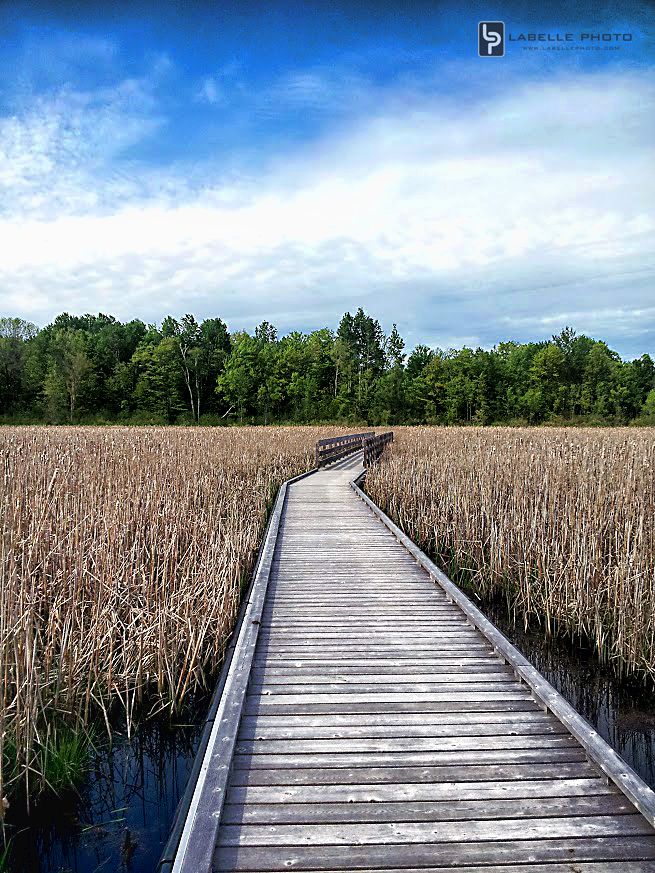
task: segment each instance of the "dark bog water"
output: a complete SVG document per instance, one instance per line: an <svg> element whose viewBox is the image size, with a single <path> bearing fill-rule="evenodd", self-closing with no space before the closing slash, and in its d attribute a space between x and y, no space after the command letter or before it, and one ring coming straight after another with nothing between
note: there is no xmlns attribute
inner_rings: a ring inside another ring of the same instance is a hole
<svg viewBox="0 0 655 873"><path fill-rule="evenodd" d="M178 800L183 792L200 736L203 716L209 704L208 699L194 707L193 724L173 726L166 722L145 722L130 740L118 732L114 734L112 748L106 743L91 754L91 767L86 784L79 791L41 804L28 820L18 821L12 816L13 850L9 869L14 873L115 873L120 870L135 873L153 873L169 834Z"/></svg>
<svg viewBox="0 0 655 873"><path fill-rule="evenodd" d="M21 825L24 829L15 836L11 870L20 873L100 873L153 873L169 832L177 804L190 771L200 735L202 719L209 704L209 699L197 703L193 712L184 717L188 725L173 727L165 723L144 723L131 741L117 733L112 748L100 748L92 756L92 768L87 782L78 795L72 794L47 805ZM651 787L655 788L655 697L638 686L622 686L595 662L590 652L546 641L540 631L526 633L513 625L502 608L490 606L485 610L489 617L558 690L624 758Z"/></svg>
<svg viewBox="0 0 655 873"><path fill-rule="evenodd" d="M520 651L623 758L651 788L655 789L655 694L637 682L619 683L607 669L599 664L590 650L574 646L568 641L547 640L539 629L523 630L523 624L516 626L502 606L488 605L482 610Z"/></svg>

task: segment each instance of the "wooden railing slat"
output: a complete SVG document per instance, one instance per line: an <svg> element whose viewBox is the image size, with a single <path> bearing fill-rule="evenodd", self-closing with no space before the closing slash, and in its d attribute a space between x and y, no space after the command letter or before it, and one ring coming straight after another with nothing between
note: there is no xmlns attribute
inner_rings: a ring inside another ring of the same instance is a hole
<svg viewBox="0 0 655 873"><path fill-rule="evenodd" d="M365 467L369 467L375 461L379 459L386 445L393 441L394 436L393 432L388 432L384 433L363 439L363 446L364 454L363 463Z"/></svg>
<svg viewBox="0 0 655 873"><path fill-rule="evenodd" d="M374 432L365 432L367 433L349 434L320 440L316 443L315 456L315 461L316 467L322 467L329 463L347 456L357 451L361 450L364 440L374 436Z"/></svg>

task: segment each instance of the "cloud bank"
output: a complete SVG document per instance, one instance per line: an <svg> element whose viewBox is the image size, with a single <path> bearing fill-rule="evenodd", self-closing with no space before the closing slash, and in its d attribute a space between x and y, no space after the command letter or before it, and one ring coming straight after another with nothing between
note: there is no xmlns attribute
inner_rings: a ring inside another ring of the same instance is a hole
<svg viewBox="0 0 655 873"><path fill-rule="evenodd" d="M282 331L334 325L344 310L363 306L388 327L395 321L409 344L492 346L497 340L543 338L567 325L606 338L625 356L654 350L655 309L653 305L655 86L651 71L568 72L545 81L509 79L486 99L458 100L446 95L397 91L386 101L362 99L367 83L358 80L356 91L367 110L304 144L286 145L243 173L229 173L219 160L151 164L130 158L130 149L153 139L169 121L155 88L162 66L142 78L128 78L110 88L82 91L69 87L33 101L21 114L0 118L0 311L44 324L60 312L104 311L123 319L161 320L167 313L223 317L232 329L249 328L266 318ZM330 103L330 83L313 71L279 82L268 91L270 101ZM189 97L220 113L226 97L216 78L205 78Z"/></svg>

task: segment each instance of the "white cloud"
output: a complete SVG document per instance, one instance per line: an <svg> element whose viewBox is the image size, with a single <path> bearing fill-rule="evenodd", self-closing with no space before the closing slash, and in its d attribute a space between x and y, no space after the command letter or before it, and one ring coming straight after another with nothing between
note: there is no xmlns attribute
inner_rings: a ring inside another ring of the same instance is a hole
<svg viewBox="0 0 655 873"><path fill-rule="evenodd" d="M200 102L205 102L211 105L215 105L223 101L223 90L214 77L206 77L196 95L196 99Z"/></svg>
<svg viewBox="0 0 655 873"><path fill-rule="evenodd" d="M138 182L124 177L115 159L127 148L154 133L164 120L156 114L150 81L146 79L126 79L113 87L90 92L82 92L64 88L51 98L37 97L22 117L12 116L0 118L0 215L10 227L20 228L22 222L32 215L47 220L58 220L62 215L93 214L94 209L114 204L139 187Z"/></svg>
<svg viewBox="0 0 655 873"><path fill-rule="evenodd" d="M47 34L41 32L37 35L27 31L19 53L16 74L24 85L36 82L43 84L44 80L54 84L75 81L90 67L107 71L114 66L119 56L119 46L115 40L62 30L57 30Z"/></svg>
<svg viewBox="0 0 655 873"><path fill-rule="evenodd" d="M653 336L652 282L655 182L652 172L655 88L651 74L578 75L554 82L513 85L484 103L462 105L435 95L406 109L385 107L300 152L282 155L249 181L225 183L207 167L204 188L192 187L181 169L120 173L121 149L153 133L161 122L148 84L136 79L100 96L67 92L23 117L0 120L0 187L4 187L5 212L0 217L0 309L44 324L60 311L106 311L122 318L141 317L150 321L187 311L226 318L232 328L251 326L265 317L283 329L334 323L344 309L363 305L388 324L395 320L411 339L447 346L457 337L473 337L488 345L511 334L522 337L554 333L566 324L607 337ZM295 79L296 99L324 99L323 82L309 77ZM220 100L219 83L207 78L202 89L208 102Z"/></svg>

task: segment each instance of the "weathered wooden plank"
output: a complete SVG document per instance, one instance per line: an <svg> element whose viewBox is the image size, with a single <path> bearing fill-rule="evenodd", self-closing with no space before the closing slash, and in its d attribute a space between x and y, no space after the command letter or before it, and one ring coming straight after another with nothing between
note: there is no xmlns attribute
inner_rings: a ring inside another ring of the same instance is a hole
<svg viewBox="0 0 655 873"><path fill-rule="evenodd" d="M270 603L274 605L287 604L310 605L316 596L316 605L322 605L328 607L350 603L359 607L368 603L374 606L381 605L388 605L388 598L394 594L394 590L384 591L374 590L362 592L361 590L350 592L334 592L329 595L325 594L325 583L329 581L329 574L322 574L323 592L308 592L304 594L290 584L287 591L277 588L272 593ZM441 605L448 603L445 598L426 586L420 594L416 592L412 593L412 603L425 608L434 603ZM399 589L394 585L396 597Z"/></svg>
<svg viewBox="0 0 655 873"><path fill-rule="evenodd" d="M651 861L633 861L629 860L615 861L571 861L547 863L540 862L538 867L534 864L496 864L480 866L458 865L456 869L458 873L655 873L655 863ZM433 866L425 867L403 866L403 868L365 868L371 873L453 873L453 867ZM324 873L352 873L352 868L326 871ZM258 869L258 873L274 873L269 867L265 870Z"/></svg>
<svg viewBox="0 0 655 873"><path fill-rule="evenodd" d="M513 781L494 780L482 782L425 782L366 784L357 783L345 784L299 784L230 786L227 802L239 804L268 804L323 803L327 805L360 803L377 805L395 802L441 802L480 801L510 799L524 799L588 797L594 795L611 795L615 798L619 796L615 788L599 777L561 778L555 775L550 779L521 780Z"/></svg>
<svg viewBox="0 0 655 873"><path fill-rule="evenodd" d="M360 669L364 672L369 671L373 665L379 665L380 670L394 670L411 668L417 671L445 668L465 670L469 668L476 671L486 668L493 670L503 663L492 652L474 653L461 652L447 653L438 652L420 659L391 655L385 658L369 658L363 657L344 660L342 651L340 657L308 658L260 657L256 656L253 662L258 669L270 665L272 669L315 669L321 661L320 669L338 671L345 668Z"/></svg>
<svg viewBox="0 0 655 873"><path fill-rule="evenodd" d="M321 574L315 588L303 589L300 582L293 579L285 580L281 571L275 587L271 593L272 597L267 606L271 608L284 606L281 601L285 600L290 604L293 600L301 610L311 608L311 597L320 598L320 609L331 608L337 611L344 611L350 601L357 608L365 600L372 600L377 608L388 609L394 607L405 610L414 605L419 609L426 610L432 606L439 611L457 614L457 609L452 606L444 595L439 595L437 589L431 587L428 579L418 580L405 589L406 582L401 578L407 573L401 572L387 585L359 580L354 586L339 582L330 574L325 572ZM403 593L403 602L388 600L398 595L399 588ZM326 592L326 583L331 587Z"/></svg>
<svg viewBox="0 0 655 873"><path fill-rule="evenodd" d="M253 678L259 675L268 677L296 675L300 677L305 675L320 676L346 676L365 675L369 677L391 675L403 675L402 671L411 669L413 675L420 676L435 674L447 676L455 676L460 673L482 675L509 674L513 676L513 671L496 658L487 656L486 658L471 658L467 660L447 658L440 660L432 659L418 662L407 659L403 662L393 659L371 663L361 662L343 662L339 665L332 662L318 666L312 661L300 661L276 659L255 659L253 663ZM375 673L370 672L375 669Z"/></svg>
<svg viewBox="0 0 655 873"><path fill-rule="evenodd" d="M516 710L540 711L540 707L529 697L516 700L488 700L486 695L479 700L435 700L427 696L422 701L387 701L383 695L379 695L378 699L368 702L360 702L346 701L340 696L327 702L316 703L312 702L291 702L277 703L269 699L264 702L261 697L246 698L245 713L249 715L261 714L311 714L364 713L373 714L398 712L409 713L432 713L454 711L469 711L498 710L507 711L511 706Z"/></svg>
<svg viewBox="0 0 655 873"><path fill-rule="evenodd" d="M336 628L340 632L357 630L361 633L361 621L364 615L358 616L351 613L348 618L336 616L327 616L323 618L298 616L292 617L272 617L264 615L262 619L262 627L274 629L278 632L293 631L329 631ZM471 627L463 618L455 616L449 616L442 618L433 615L430 619L424 616L414 617L376 616L374 624L375 632L397 629L404 632L421 629L425 632L429 632L434 629L446 629L456 631L462 628L467 629ZM371 622L371 615L365 617Z"/></svg>
<svg viewBox="0 0 655 873"><path fill-rule="evenodd" d="M331 578L333 573L350 570L355 574L367 564L384 561L385 569L392 573L401 573L414 565L410 557L375 545L368 547L362 546L362 535L358 535L358 544L354 543L352 549L342 548L333 549L323 548L318 558L316 551L308 550L304 556L297 548L291 548L286 555L283 550L279 550L273 567L280 570L276 577L279 582L284 582L310 568L322 578ZM424 591L427 596L432 592L427 584ZM358 577L351 575L351 580ZM419 580L418 574L414 579ZM435 596L440 596L438 592Z"/></svg>
<svg viewBox="0 0 655 873"><path fill-rule="evenodd" d="M445 597L440 596L427 586L430 582L424 581L413 591L405 591L401 572L397 581L387 587L371 587L359 582L355 590L347 590L338 586L329 574L323 572L320 577L321 584L314 590L309 590L304 593L298 590L298 582L292 579L277 585L266 608L308 611L315 605L318 610L332 610L336 612L342 612L352 608L361 612L365 611L368 605L375 609L388 610L395 606L407 611L410 605L424 612L433 608L440 614L457 614ZM397 598L399 589L403 590L403 601L399 603ZM326 594L326 585L329 585L329 598ZM313 598L318 598L318 602L313 603Z"/></svg>
<svg viewBox="0 0 655 873"><path fill-rule="evenodd" d="M434 639L420 643L381 643L377 642L350 644L347 650L355 655L408 657L412 654L416 657L435 655L446 651L451 655L468 653L480 656L489 652L489 647L477 642L458 642ZM301 640L292 641L283 640L260 640L258 652L260 656L264 653L288 653L290 657L307 657L315 655L321 658L343 655L344 647L337 644L305 643Z"/></svg>
<svg viewBox="0 0 655 873"><path fill-rule="evenodd" d="M412 560L406 551L395 548L394 538L384 537L385 531L383 526L370 527L370 522L365 518L345 517L340 526L336 526L324 516L323 529L317 530L317 524L309 524L309 520L286 512L283 530L285 536L280 544L279 553L287 552L293 561L297 556L300 560L307 560L312 554L312 547L316 542L317 535L325 539L325 549L320 552L314 552L314 556L319 563L323 561L325 554L347 554L352 551L354 562L361 562L360 552L355 551L358 543L364 551L370 551L369 541L374 542L382 537L383 547L387 549L396 562ZM339 513L342 508L337 503L330 506L330 513ZM302 525L307 528L303 536L293 533ZM344 545L343 552L339 551L339 544ZM306 513L314 512L311 508L307 508ZM311 522L317 522L319 518L313 518ZM366 539L362 539L362 534L366 534Z"/></svg>
<svg viewBox="0 0 655 873"><path fill-rule="evenodd" d="M348 612L349 606L340 602L341 595L354 595L348 599L359 601L351 606L361 612L365 611L358 605L362 599L373 598L378 601L375 605L377 609L410 613L419 612L428 615L433 609L438 613L456 614L455 609L445 596L435 592L439 589L427 587L433 583L424 578L419 582L407 584L403 577L407 573L400 573L388 586L359 580L353 589L343 587L345 583L341 583L333 577L322 574L316 588L297 598L299 602L295 605L281 603L286 598L292 599L299 583L292 579L282 583L278 580L266 607L269 610L279 610L312 612L314 604L318 615L321 611ZM309 602L313 596L323 599L321 603L313 604ZM330 586L331 599L325 598L327 582ZM398 589L402 590L403 600L398 602ZM385 595L387 602L380 602L380 595Z"/></svg>
<svg viewBox="0 0 655 873"><path fill-rule="evenodd" d="M403 685L412 685L417 688L424 685L453 685L470 687L471 684L490 684L501 686L517 682L514 676L499 668L495 671L469 673L463 670L450 674L446 672L436 673L394 674L390 673L378 675L367 673L357 673L349 674L345 672L323 676L315 672L286 671L282 673L272 674L266 671L254 671L251 675L251 687L254 691L260 687L271 688L282 687L286 689L301 685L311 691L315 687L330 690L334 687L352 686Z"/></svg>
<svg viewBox="0 0 655 873"><path fill-rule="evenodd" d="M431 588L429 580L418 578L405 590L405 582L402 577L408 572L400 567L390 579L388 586L360 579L358 568L351 566L351 572L357 576L357 583L351 587L346 587L325 568L317 577L317 587L303 589L301 583L292 578L285 578L284 572L280 571L276 586L267 605L268 609L296 609L308 611L315 605L318 610L332 610L342 612L351 608L365 612L368 608L388 610L394 607L406 612L410 607L425 611L433 608L440 614L458 615L458 611L436 587ZM403 600L398 599L399 590L403 592ZM369 558L373 563L376 558Z"/></svg>
<svg viewBox="0 0 655 873"><path fill-rule="evenodd" d="M431 658L432 663L419 662L411 665L410 659L393 658L386 660L360 657L352 663L335 664L332 660L308 658L277 657L271 652L267 658L257 657L253 663L253 677L268 677L272 682L277 678L296 678L302 683L305 677L313 676L328 681L339 681L339 677L378 676L382 682L385 677L403 676L403 670L412 670L412 675L418 678L436 675L453 678L444 681L458 681L457 677L461 677L474 674L480 677L502 677L508 675L504 666L494 659L472 658L468 660L441 661ZM371 673L379 663L379 674Z"/></svg>
<svg viewBox="0 0 655 873"><path fill-rule="evenodd" d="M465 800L460 798L438 802L386 802L382 803L360 802L330 803L319 801L314 803L268 804L260 803L238 804L227 802L221 822L226 825L268 825L301 824L308 825L346 823L350 824L379 823L470 821L519 819L572 818L583 816L616 816L636 813L634 807L626 799L608 793L597 795L556 798L545 797L512 799L483 799Z"/></svg>
<svg viewBox="0 0 655 873"><path fill-rule="evenodd" d="M376 625L380 630L392 627L409 631L415 626L431 629L444 627L449 629L470 628L471 624L458 617L454 618L444 613L442 617L433 610L429 615L417 614L401 614L376 610L366 610L361 612L354 608L340 613L324 611L320 616L316 610L310 612L294 611L294 613L265 612L262 618L263 623L275 628L313 629L317 630L335 628L342 630L361 629L363 623Z"/></svg>
<svg viewBox="0 0 655 873"><path fill-rule="evenodd" d="M381 632L390 630L410 632L416 630L423 632L439 630L457 631L461 630L474 631L470 623L458 616L453 616L445 611L430 610L430 614L400 614L372 607L361 611L354 607L341 613L325 609L319 615L318 610L306 611L296 610L292 613L286 612L267 612L262 617L263 623L283 633L285 629L302 631L357 632L362 636L362 626L369 626L370 631Z"/></svg>
<svg viewBox="0 0 655 873"><path fill-rule="evenodd" d="M452 617L451 610L441 606L430 608L421 608L402 610L387 605L368 609L352 608L343 608L310 606L293 608L280 605L264 609L263 620L272 623L282 624L286 622L299 624L304 622L318 624L338 621L347 624L365 620L370 623L411 622L422 621L430 626L438 623L466 621L461 617Z"/></svg>
<svg viewBox="0 0 655 873"><path fill-rule="evenodd" d="M516 682L514 675L499 667L495 671L479 672L468 672L464 668L452 673L445 672L415 673L410 674L388 673L375 674L358 672L349 673L344 670L338 673L322 674L315 672L288 670L259 669L251 671L251 688L282 686L309 686L308 691L314 686L353 685L421 685L426 683L443 685L488 683L503 684Z"/></svg>
<svg viewBox="0 0 655 873"><path fill-rule="evenodd" d="M403 593L431 596L435 601L445 604L449 602L447 597L441 589L434 588L422 569L410 558L404 557L401 561L367 562L357 561L352 555L347 563L341 566L331 560L328 567L314 559L307 567L293 568L293 558L291 554L283 559L279 556L274 566L277 570L274 582L273 594L283 589L291 593L295 591L310 590L324 597L326 592L322 585L327 579L330 583L332 592L348 589L353 594L361 592L374 594L382 592L387 593L397 592L401 586ZM279 549L278 556L283 555L283 550ZM372 571L370 567L377 565L376 569ZM353 568L358 575L353 576Z"/></svg>
<svg viewBox="0 0 655 873"><path fill-rule="evenodd" d="M388 582L384 585L373 577L367 577L364 566L359 566L351 559L345 560L340 567L335 558L331 557L324 565L317 564L315 560L310 565L293 567L290 560L286 560L277 571L273 594L305 601L311 594L316 594L322 602L329 604L329 595L333 596L332 602L338 605L340 601L338 594L350 600L357 600L359 595L378 600L384 595L389 595L402 589L404 594L405 578L408 574L410 578L408 596L419 598L419 602L434 602L445 605L449 602L445 593L438 588L431 587L414 562L408 563L404 560L394 565L385 559L383 572ZM316 585L303 592L302 588L303 584L299 577L307 577L310 572L314 574ZM326 582L332 584L346 579L349 572L350 585L335 585L334 589L326 590L324 586ZM367 565L376 563L375 556L367 556ZM353 587L350 592L342 590L348 587Z"/></svg>
<svg viewBox="0 0 655 873"><path fill-rule="evenodd" d="M469 706L442 708L436 712L386 711L375 714L375 718L371 718L369 714L347 713L326 713L319 716L311 715L282 715L260 714L256 716L244 716L241 723L242 728L253 727L314 727L321 726L326 728L339 727L422 726L453 726L487 724L499 726L506 726L510 729L521 725L537 723L562 724L550 714L546 714L529 700L528 706L514 706L506 708L500 703L491 708L473 709Z"/></svg>
<svg viewBox="0 0 655 873"><path fill-rule="evenodd" d="M464 645L477 642L478 636L475 630L464 627L456 629L443 628L438 625L431 629L419 630L389 629L371 630L366 637L367 641L384 645L398 643L405 645L439 643L458 643ZM264 625L260 633L261 645L270 642L286 642L290 644L304 643L308 645L319 645L344 642L359 642L362 638L361 632L345 628L341 632L338 628L323 631L310 628L287 629L283 632L274 632Z"/></svg>
<svg viewBox="0 0 655 873"><path fill-rule="evenodd" d="M308 594L302 597L284 590L278 590L274 599L270 600L266 609L267 613L283 613L301 616L314 616L318 618L328 615L342 615L346 618L353 614L369 616L388 613L402 615L409 617L421 617L437 619L444 617L463 618L446 603L430 596L407 594L408 600L413 603L416 597L416 602L413 610L406 606L394 606L393 598L397 596L398 585L395 591L381 592L360 592L359 596L351 596L335 590L333 598L314 603L314 597L321 597L325 594ZM330 580L323 580L323 593L326 584L330 584Z"/></svg>
<svg viewBox="0 0 655 873"><path fill-rule="evenodd" d="M396 616L409 621L422 620L429 627L445 624L462 624L470 626L463 617L456 615L449 609L440 605L431 608L427 605L418 605L415 612L398 613L389 607L389 599L395 595L391 594L386 599L367 602L353 599L352 605L335 608L334 603L312 604L312 598L308 597L306 602L293 604L286 596L270 607L264 614L264 620L269 621L273 616L279 623L281 618L285 618L293 623L306 621L313 623L342 620L345 626L363 616L370 629L375 627L378 619L382 622L394 621Z"/></svg>
<svg viewBox="0 0 655 873"><path fill-rule="evenodd" d="M275 598L270 601L270 608L276 610L294 611L299 615L309 612L314 612L318 615L320 610L337 613L346 612L359 614L370 615L377 611L390 610L390 599L398 595L393 593L367 594L358 596L336 593L332 599L326 599L315 602L311 593L303 597L286 593L278 592ZM425 612L429 610L437 620L440 616L459 616L439 601L423 595L416 603L416 609ZM431 609L431 600L435 608Z"/></svg>
<svg viewBox="0 0 655 873"><path fill-rule="evenodd" d="M264 692L259 696L253 695L261 707L265 708L276 704L291 705L328 704L326 705L342 706L354 704L377 703L406 705L411 703L432 704L439 702L469 702L518 701L530 698L526 691L511 687L498 691L485 689L478 691L463 687L459 690L431 691L420 692L408 691L392 692L381 690L377 685L377 690L372 692L353 693L346 690L342 693L311 693L304 691L297 694L287 694Z"/></svg>
<svg viewBox="0 0 655 873"><path fill-rule="evenodd" d="M334 650L339 651L339 642L346 639L349 643L349 650L366 650L372 648L384 651L388 646L391 658L398 649L402 650L412 646L419 650L431 651L435 654L447 654L451 656L470 654L478 655L489 654L493 651L492 647L466 629L451 631L435 627L430 634L406 633L372 634L368 636L359 635L352 631L321 638L310 631L305 635L298 633L293 635L284 633L272 633L265 628L260 639L260 647L288 645L290 647L322 648L327 651Z"/></svg>
<svg viewBox="0 0 655 873"><path fill-rule="evenodd" d="M503 662L494 652L493 648L483 640L478 639L473 636L456 640L451 634L440 632L435 628L433 634L420 640L414 640L413 644L419 650L431 651L430 658L439 660L481 658ZM353 637L353 631L341 638L351 637L352 645L347 652L367 649L372 647L379 650L389 646L389 653L383 660L393 659L398 657L411 658L411 654L398 655L395 650L407 648L402 638L387 640L363 636ZM303 640L301 636L288 639L284 633L277 633L260 642L262 646L282 646L287 640L292 647L302 646ZM338 650L339 639L318 641L318 648L328 651ZM332 656L337 663L344 660L346 653L342 650L340 655ZM307 648L316 649L317 642L312 639L308 642ZM423 659L414 658L415 663Z"/></svg>
<svg viewBox="0 0 655 873"><path fill-rule="evenodd" d="M423 644L412 647L394 643L386 645L362 642L350 646L347 651L353 656L350 662L353 666L366 665L371 661L410 667L412 659L415 664L447 665L450 661L464 665L483 660L488 664L499 664L498 660L489 649L474 642L469 645L459 644L450 646L445 643ZM284 640L277 641L273 640L261 644L256 654L256 661L276 661L297 662L301 661L324 662L338 667L344 663L344 650L334 644L319 646L311 644L303 646L302 641L286 646Z"/></svg>
<svg viewBox="0 0 655 873"><path fill-rule="evenodd" d="M386 540L384 545L369 543L368 538L362 539L362 534L367 532L355 532L344 529L336 542L331 546L328 541L318 554L313 547L316 541L316 531L312 545L303 550L297 546L290 546L285 550L284 545L280 546L276 560L277 564L281 564L284 556L284 563L293 569L309 563L314 567L324 567L329 570L333 563L341 567L363 564L366 557L380 553L386 558L392 567L400 567L411 564L410 556L397 550L392 541ZM323 543L323 531L320 536ZM347 546L350 539L350 548Z"/></svg>
<svg viewBox="0 0 655 873"><path fill-rule="evenodd" d="M477 640L476 633L466 622L458 621L409 621L380 621L366 638L374 641L397 640L437 639L446 637L459 640ZM361 621L342 622L338 620L331 620L319 622L301 621L273 621L263 620L261 627L262 637L266 639L305 639L309 640L322 639L327 640L352 639L361 640Z"/></svg>
<svg viewBox="0 0 655 873"><path fill-rule="evenodd" d="M378 599L383 595L390 595L402 591L405 600L397 605L408 605L412 598L452 606L446 593L440 588L433 585L421 567L409 555L395 556L393 552L387 553L377 545L367 553L355 545L357 551L342 549L331 552L321 549L321 559L309 552L305 558L298 558L297 548L293 549L285 556L282 550L278 549L273 567L275 574L272 594L293 597L302 600L315 593L322 601L327 601L330 594L334 596L334 603L338 606L341 594L350 599L356 599L358 595ZM326 581L330 587L325 589ZM368 536L363 532L360 537Z"/></svg>
<svg viewBox="0 0 655 873"><path fill-rule="evenodd" d="M517 691L515 683L505 681L504 677L498 680L492 677L487 681L468 681L466 675L460 674L458 683L439 682L439 681L406 683L400 682L357 683L337 682L319 684L295 683L274 683L270 684L253 682L250 689L253 694L260 694L264 697L295 697L299 694L310 698L315 695L341 694L356 695L382 694L386 697L393 694L405 696L422 694L439 695L446 693L453 694L494 693L509 694L526 693Z"/></svg>
<svg viewBox="0 0 655 873"><path fill-rule="evenodd" d="M392 567L386 562L375 571L371 571L370 564L356 567L356 584L353 585L353 561L347 566L338 567L332 564L330 570L312 565L293 571L286 560L276 565L277 570L273 592L287 591L291 592L295 586L309 583L315 587L319 595L325 595L324 584L326 580L330 582L331 590L341 590L342 586L353 588L353 592L376 593L383 592L397 595L400 586L410 594L429 594L437 602L445 604L449 602L446 596L440 589L431 587L432 583L425 575L423 570L414 562L402 567Z"/></svg>
<svg viewBox="0 0 655 873"><path fill-rule="evenodd" d="M390 767L373 765L360 768L321 768L317 766L302 768L258 769L239 769L232 771L231 784L235 786L254 785L311 785L397 783L423 783L534 780L548 778L588 778L596 775L596 770L585 760L579 761L536 762L520 763L448 764L425 766Z"/></svg>
<svg viewBox="0 0 655 873"><path fill-rule="evenodd" d="M456 611L443 592L439 594L439 589L432 587L433 583L423 575L410 575L409 582L407 569L399 570L388 577L389 581L385 583L372 579L362 578L359 572L355 583L346 581L337 575L323 571L317 576L315 585L306 587L296 578L286 576L286 571L281 569L278 573L274 587L271 593L272 598L295 598L299 601L306 601L313 595L321 599L323 607L332 607L338 610L345 608L340 599L342 595L350 600L361 598L369 598L380 600L382 595L392 597L402 590L403 598L402 602L392 601L377 605L407 609L413 605L416 597L416 607L426 609L429 604L443 610ZM329 592L331 600L326 597L326 583L330 585ZM298 603L301 607L309 604Z"/></svg>
<svg viewBox="0 0 655 873"><path fill-rule="evenodd" d="M305 646L298 646L271 643L260 646L256 654L257 659L268 658L271 662L276 659L287 660L301 659L306 660L314 659L318 663L327 661L331 663L333 658L343 654L344 649L335 647ZM386 657L397 658L409 658L412 654L417 658L437 656L444 647L436 645L432 647L392 646L383 647L372 645L366 648L349 649L357 659L364 659L375 660ZM487 655L487 650L471 646L471 653L478 656ZM466 647L456 648L452 646L451 651L453 655L460 655L466 651Z"/></svg>
<svg viewBox="0 0 655 873"><path fill-rule="evenodd" d="M285 537L281 542L275 560L281 562L281 556L288 556L291 566L314 559L319 564L326 564L326 558L333 555L342 560L350 556L355 563L362 562L362 555L371 554L377 547L383 555L398 564L411 561L410 556L398 550L391 538L385 537L383 529L374 530L360 525L355 526L347 520L343 528L321 531L322 552L318 553L313 548L316 542L316 530L308 527L306 535Z"/></svg>
<svg viewBox="0 0 655 873"><path fill-rule="evenodd" d="M423 594L428 593L440 602L448 603L447 595L439 588L435 588L420 566L410 558L408 564L406 555L403 559L401 568L387 561L364 564L352 558L347 565L352 569L357 563L357 577L353 576L346 567L339 567L332 563L330 569L326 571L320 563L314 563L309 567L294 572L291 568L291 553L283 561L279 556L274 565L278 570L273 581L273 592L283 588L299 587L314 590L321 594L325 594L325 589L320 586L328 578L333 590L350 589L354 592L363 591L384 591L388 593L398 592L400 585L403 592ZM284 549L278 548L278 556L284 554ZM367 537L366 531L362 531L361 536Z"/></svg>
<svg viewBox="0 0 655 873"><path fill-rule="evenodd" d="M433 737L404 737L387 739L379 738L346 738L323 740L317 739L251 740L240 737L235 748L235 754L258 755L272 755L329 754L334 756L344 753L353 754L362 752L389 753L433 751L438 752L465 750L497 750L579 748L579 744L568 734L559 734L554 736L512 735L497 736Z"/></svg>
<svg viewBox="0 0 655 873"><path fill-rule="evenodd" d="M440 865L448 867L471 864L533 863L567 859L571 873L576 873L572 862L596 860L636 861L655 859L655 837L645 836L618 836L575 837L467 842L360 846L356 840L351 846L296 846L287 848L219 846L215 856L215 870L254 871L282 871L290 868L309 871L329 870L341 867L349 871L371 869L379 866L422 867Z"/></svg>
<svg viewBox="0 0 655 873"><path fill-rule="evenodd" d="M329 727L324 725L312 727L246 725L242 724L239 735L241 740L256 739L268 740L277 739L328 739L437 737L454 738L470 736L481 737L538 736L567 735L565 728L555 720L522 724L488 724L477 722L470 724L441 724L389 725L365 724L358 726Z"/></svg>
<svg viewBox="0 0 655 873"><path fill-rule="evenodd" d="M481 764L508 764L517 765L527 763L580 762L585 760L585 753L577 743L561 748L513 749L495 750L471 750L416 752L379 752L308 754L234 754L232 761L233 770L279 769L336 768L341 769L377 767L394 767L405 769L416 767L459 765L463 767Z"/></svg>

